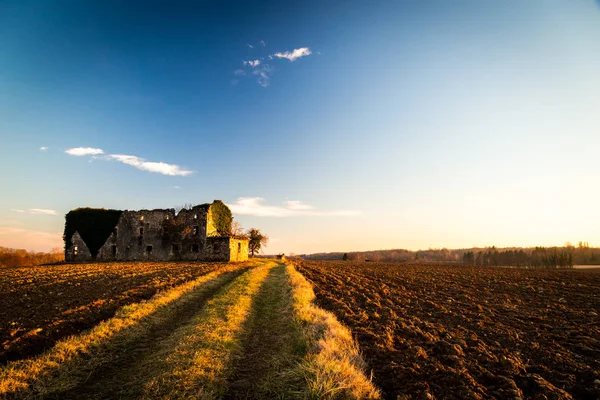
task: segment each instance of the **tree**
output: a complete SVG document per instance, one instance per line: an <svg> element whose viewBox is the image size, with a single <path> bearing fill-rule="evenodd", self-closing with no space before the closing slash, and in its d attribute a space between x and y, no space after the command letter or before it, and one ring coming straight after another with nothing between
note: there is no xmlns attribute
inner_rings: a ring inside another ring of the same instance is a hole
<svg viewBox="0 0 600 400"><path fill-rule="evenodd" d="M249 238L249 250L251 254L251 257L254 257L254 254L259 252L263 246L266 247L268 240L268 236L263 234L259 230L255 228L248 229L247 235Z"/></svg>
<svg viewBox="0 0 600 400"><path fill-rule="evenodd" d="M344 253L344 254L342 258L343 261L347 261L349 258L347 253Z"/></svg>
<svg viewBox="0 0 600 400"><path fill-rule="evenodd" d="M242 225L237 221L233 220L231 225L230 234L231 236L236 237L244 236L244 233Z"/></svg>

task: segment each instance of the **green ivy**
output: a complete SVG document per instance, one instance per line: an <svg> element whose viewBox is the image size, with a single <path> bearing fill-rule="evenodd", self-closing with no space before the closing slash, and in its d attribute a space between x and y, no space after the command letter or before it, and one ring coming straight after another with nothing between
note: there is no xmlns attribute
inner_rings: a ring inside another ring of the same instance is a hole
<svg viewBox="0 0 600 400"><path fill-rule="evenodd" d="M216 200L210 205L210 209L212 216L213 222L217 231L219 235L223 236L227 236L230 234L233 217L231 211L228 206L224 204L221 200Z"/></svg>
<svg viewBox="0 0 600 400"><path fill-rule="evenodd" d="M96 257L97 253L109 237L117 224L122 213L120 210L112 210L88 208L78 208L66 214L64 237L66 248L72 247L72 235L77 231L91 252L92 257Z"/></svg>

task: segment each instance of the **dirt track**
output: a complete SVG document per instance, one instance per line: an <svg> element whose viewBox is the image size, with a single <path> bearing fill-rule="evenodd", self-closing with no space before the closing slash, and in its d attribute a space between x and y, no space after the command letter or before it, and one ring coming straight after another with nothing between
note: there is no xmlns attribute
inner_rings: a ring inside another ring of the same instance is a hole
<svg viewBox="0 0 600 400"><path fill-rule="evenodd" d="M366 360L374 370L375 381L383 390L386 398L447 398L456 399L513 398L596 399L600 397L600 271L559 271L369 263L337 262L303 262L299 269L314 285L319 305L335 313L356 335Z"/></svg>

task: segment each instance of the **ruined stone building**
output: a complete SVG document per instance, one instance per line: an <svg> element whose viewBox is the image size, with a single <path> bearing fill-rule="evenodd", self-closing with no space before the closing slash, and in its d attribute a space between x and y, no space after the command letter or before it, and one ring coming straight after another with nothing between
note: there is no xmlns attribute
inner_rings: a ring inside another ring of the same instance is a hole
<svg viewBox="0 0 600 400"><path fill-rule="evenodd" d="M231 211L223 202L216 200L210 204L203 204L177 212L173 209L164 209L129 211L83 208L70 211L66 216L64 237L65 243L65 261L119 261L146 260L169 261L181 260L208 261L244 261L248 259L248 239L230 236L232 218Z"/></svg>

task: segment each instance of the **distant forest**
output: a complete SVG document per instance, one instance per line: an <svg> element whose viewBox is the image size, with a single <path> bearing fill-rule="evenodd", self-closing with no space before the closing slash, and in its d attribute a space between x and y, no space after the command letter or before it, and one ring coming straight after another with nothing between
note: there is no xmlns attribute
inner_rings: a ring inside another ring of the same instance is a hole
<svg viewBox="0 0 600 400"><path fill-rule="evenodd" d="M355 252L318 253L297 256L309 260L343 260L347 254L347 260L383 262L438 262L482 266L544 267L548 268L563 267L570 267L574 265L600 265L600 248L591 247L585 242L580 242L576 247L570 244L560 247L508 248L496 248L495 246L484 248L456 249L433 249L414 251L402 249Z"/></svg>
<svg viewBox="0 0 600 400"><path fill-rule="evenodd" d="M64 261L64 253L61 248L57 248L48 253L42 252L33 252L21 249L16 249L0 247L0 268L4 267L27 266L31 266L49 263Z"/></svg>

